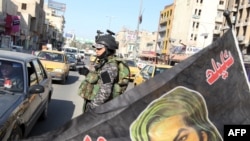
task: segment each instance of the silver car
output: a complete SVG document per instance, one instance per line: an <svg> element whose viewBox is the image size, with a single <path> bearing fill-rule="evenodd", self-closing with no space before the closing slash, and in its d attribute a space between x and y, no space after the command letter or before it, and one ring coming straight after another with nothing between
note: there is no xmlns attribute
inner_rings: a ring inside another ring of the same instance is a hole
<svg viewBox="0 0 250 141"><path fill-rule="evenodd" d="M0 53L0 117L0 141L13 140L19 140L26 137L29 133L39 118L42 119L47 119L48 106L53 92L52 81L51 77L46 71L40 61L36 56L29 54L22 53L9 51L5 51L1 50ZM12 69L11 74L9 78L6 77L6 64L10 65L7 67Z"/></svg>

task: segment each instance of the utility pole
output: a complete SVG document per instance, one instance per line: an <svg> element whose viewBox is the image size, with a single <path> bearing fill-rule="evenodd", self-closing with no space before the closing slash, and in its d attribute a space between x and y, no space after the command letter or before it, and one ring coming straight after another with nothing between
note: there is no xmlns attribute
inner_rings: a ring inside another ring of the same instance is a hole
<svg viewBox="0 0 250 141"><path fill-rule="evenodd" d="M138 55L138 52L139 48L138 41L139 27L141 23L141 20L142 16L141 18L142 14L142 6L143 0L141 0L140 3L139 14L138 18L137 29L136 33L135 42L133 50L133 56L135 60Z"/></svg>

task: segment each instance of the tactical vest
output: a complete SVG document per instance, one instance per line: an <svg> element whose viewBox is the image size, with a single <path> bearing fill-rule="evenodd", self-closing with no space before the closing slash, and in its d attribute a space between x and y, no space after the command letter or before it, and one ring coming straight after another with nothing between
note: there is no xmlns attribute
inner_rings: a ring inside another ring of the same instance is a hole
<svg viewBox="0 0 250 141"><path fill-rule="evenodd" d="M118 68L118 75L114 83L112 91L112 95L111 99L125 92L129 83L129 79L130 73L129 67L123 61L119 60L116 60L115 58L109 60L105 63L116 63ZM86 77L79 86L78 95L85 99L89 100L93 100L99 91L100 87L98 83L99 79L100 79L99 72L93 71L94 72L89 72Z"/></svg>

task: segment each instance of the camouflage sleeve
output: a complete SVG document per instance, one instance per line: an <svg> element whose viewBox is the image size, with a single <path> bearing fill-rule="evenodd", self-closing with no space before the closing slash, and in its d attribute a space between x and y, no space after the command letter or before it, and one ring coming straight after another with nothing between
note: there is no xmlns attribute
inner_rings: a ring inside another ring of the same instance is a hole
<svg viewBox="0 0 250 141"><path fill-rule="evenodd" d="M95 97L91 102L89 106L90 106L91 110L92 109L104 103L110 99L110 95L112 94L112 90L114 82L117 77L118 73L118 68L116 63L106 63L102 68L99 75L100 75L100 78L98 82L99 83L100 89L99 91Z"/></svg>

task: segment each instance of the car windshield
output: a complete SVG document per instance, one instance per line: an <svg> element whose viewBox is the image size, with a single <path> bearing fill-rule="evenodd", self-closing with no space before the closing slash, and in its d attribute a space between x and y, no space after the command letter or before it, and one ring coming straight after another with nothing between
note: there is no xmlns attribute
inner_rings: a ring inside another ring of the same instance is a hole
<svg viewBox="0 0 250 141"><path fill-rule="evenodd" d="M73 53L77 53L77 50L72 49L71 53L72 52Z"/></svg>
<svg viewBox="0 0 250 141"><path fill-rule="evenodd" d="M126 60L127 65L133 67L137 67L136 63L134 61L130 60Z"/></svg>
<svg viewBox="0 0 250 141"><path fill-rule="evenodd" d="M39 58L45 60L59 62L64 62L63 57L63 55L59 53L47 52L40 52L38 55Z"/></svg>
<svg viewBox="0 0 250 141"><path fill-rule="evenodd" d="M4 60L0 60L0 85L1 89L4 89L8 91L17 92L22 92L24 88L24 84L23 69L23 65L21 63L17 62Z"/></svg>
<svg viewBox="0 0 250 141"><path fill-rule="evenodd" d="M163 72L169 68L166 68L156 67L155 71L155 75L159 74Z"/></svg>
<svg viewBox="0 0 250 141"><path fill-rule="evenodd" d="M66 56L67 54L68 58L76 59L74 54L71 54L67 53Z"/></svg>
<svg viewBox="0 0 250 141"><path fill-rule="evenodd" d="M64 52L68 53L72 53L76 54L77 53L77 49L67 48L65 48Z"/></svg>

